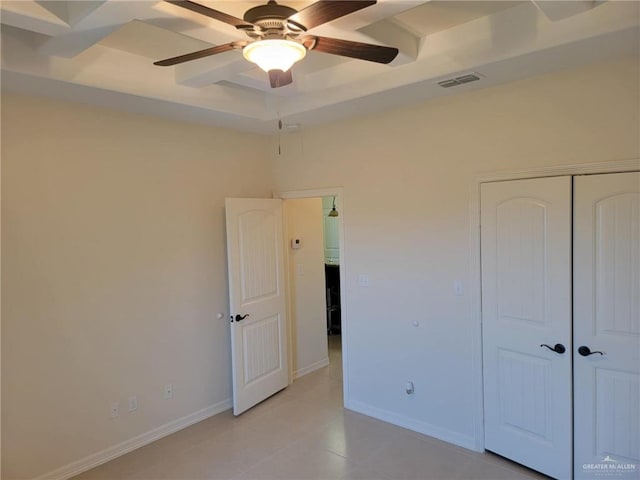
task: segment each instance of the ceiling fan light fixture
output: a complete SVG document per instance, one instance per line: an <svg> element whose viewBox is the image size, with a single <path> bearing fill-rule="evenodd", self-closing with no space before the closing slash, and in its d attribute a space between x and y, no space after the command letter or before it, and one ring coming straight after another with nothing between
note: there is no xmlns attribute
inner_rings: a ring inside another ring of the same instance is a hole
<svg viewBox="0 0 640 480"><path fill-rule="evenodd" d="M267 72L274 70L288 71L296 62L302 60L306 54L306 48L302 45L294 41L283 39L267 39L253 42L243 48L243 55L249 61L256 64L263 70Z"/></svg>

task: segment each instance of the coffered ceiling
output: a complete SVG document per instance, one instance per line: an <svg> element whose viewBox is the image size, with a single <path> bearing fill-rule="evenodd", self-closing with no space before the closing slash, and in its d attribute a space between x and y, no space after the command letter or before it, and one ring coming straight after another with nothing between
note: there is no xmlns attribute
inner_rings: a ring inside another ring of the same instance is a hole
<svg viewBox="0 0 640 480"><path fill-rule="evenodd" d="M1 1L2 81L5 89L55 96L93 104L264 133L274 132L279 117L290 130L355 114L373 112L583 64L629 55L638 55L640 3L633 1L466 1L380 0L374 5L310 30L311 34L396 47L401 52L391 64L384 65L311 51L292 70L294 82L286 87L271 89L266 73L244 59L239 49L170 67L156 67L152 62L248 37L234 27L163 1L42 1ZM241 18L245 10L265 2L198 0L202 4ZM445 89L437 82L474 72L480 80ZM314 2L281 0L285 4L299 10Z"/></svg>

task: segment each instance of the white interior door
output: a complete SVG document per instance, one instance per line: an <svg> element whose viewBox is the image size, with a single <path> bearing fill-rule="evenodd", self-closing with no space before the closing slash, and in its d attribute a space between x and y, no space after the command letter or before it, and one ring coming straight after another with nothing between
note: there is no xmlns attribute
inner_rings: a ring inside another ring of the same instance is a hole
<svg viewBox="0 0 640 480"><path fill-rule="evenodd" d="M574 236L574 369L575 427L575 479L592 479L603 474L617 478L639 478L640 474L640 173L623 173L575 177Z"/></svg>
<svg viewBox="0 0 640 480"><path fill-rule="evenodd" d="M231 328L233 395L234 414L238 415L288 385L287 340L285 307L284 258L282 231L282 207L280 199L234 199L225 200L226 213Z"/></svg>
<svg viewBox="0 0 640 480"><path fill-rule="evenodd" d="M572 466L571 303L571 177L555 177L483 184L481 190L482 312L485 427L485 445L487 449L555 478L564 479L571 478ZM553 349L559 343L558 352L542 346L544 343Z"/></svg>

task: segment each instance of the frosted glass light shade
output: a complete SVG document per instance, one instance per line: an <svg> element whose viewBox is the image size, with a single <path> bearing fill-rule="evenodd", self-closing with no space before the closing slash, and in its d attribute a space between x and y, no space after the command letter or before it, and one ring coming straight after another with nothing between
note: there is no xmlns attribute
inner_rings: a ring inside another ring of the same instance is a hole
<svg viewBox="0 0 640 480"><path fill-rule="evenodd" d="M294 41L281 39L268 39L256 41L243 48L243 55L247 60L256 64L264 71L277 70L287 71L298 61L304 58L306 54L306 48L302 45Z"/></svg>

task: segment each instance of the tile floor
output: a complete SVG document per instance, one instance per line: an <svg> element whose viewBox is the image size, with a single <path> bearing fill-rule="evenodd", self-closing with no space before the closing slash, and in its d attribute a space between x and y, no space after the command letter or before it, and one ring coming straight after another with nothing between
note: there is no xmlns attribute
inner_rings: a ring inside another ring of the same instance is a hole
<svg viewBox="0 0 640 480"><path fill-rule="evenodd" d="M395 479L438 480L476 479L481 480L525 480L548 478L494 455L473 452L343 409L342 404L342 385L340 336L330 336L330 366L305 376L286 389L237 418L228 411L203 421L78 476L76 480L120 479L177 480L213 479L226 480L292 480L315 479L391 480Z"/></svg>

